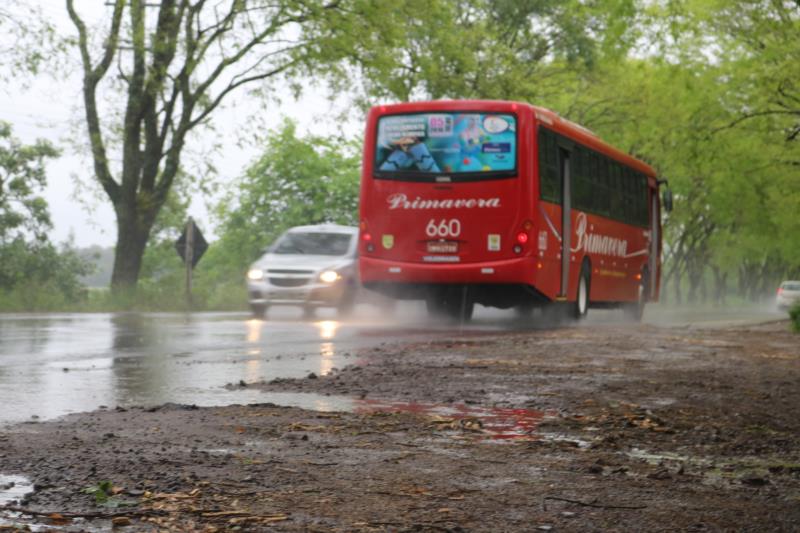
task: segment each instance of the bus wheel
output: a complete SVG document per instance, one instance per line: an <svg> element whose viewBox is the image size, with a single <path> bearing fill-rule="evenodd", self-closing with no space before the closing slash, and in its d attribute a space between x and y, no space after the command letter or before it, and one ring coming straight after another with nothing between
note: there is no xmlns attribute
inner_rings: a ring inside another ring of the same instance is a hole
<svg viewBox="0 0 800 533"><path fill-rule="evenodd" d="M527 304L522 304L515 306L514 311L517 316L522 319L528 319L532 317L534 309L534 306L526 303Z"/></svg>
<svg viewBox="0 0 800 533"><path fill-rule="evenodd" d="M582 266L578 282L576 300L573 307L572 314L573 319L580 320L586 317L588 313L589 303L590 277L590 269L587 263L585 261Z"/></svg>
<svg viewBox="0 0 800 533"><path fill-rule="evenodd" d="M474 301L470 296L467 287L451 287L446 289L440 290L430 293L426 299L426 305L428 312L431 316L438 316L461 322L462 321L466 322L472 319L474 308Z"/></svg>
<svg viewBox="0 0 800 533"><path fill-rule="evenodd" d="M438 316L442 316L446 313L445 296L443 291L435 291L427 294L425 301L427 311L429 315L433 317Z"/></svg>
<svg viewBox="0 0 800 533"><path fill-rule="evenodd" d="M445 301L446 313L450 319L460 322L470 322L474 311L474 301L470 297L466 288L459 290L455 290L449 291L448 296Z"/></svg>
<svg viewBox="0 0 800 533"><path fill-rule="evenodd" d="M647 270L644 270L638 285L637 294L637 298L635 302L627 303L623 304L623 312L628 319L634 322L641 322L646 304L646 288L649 282L648 278L649 278Z"/></svg>

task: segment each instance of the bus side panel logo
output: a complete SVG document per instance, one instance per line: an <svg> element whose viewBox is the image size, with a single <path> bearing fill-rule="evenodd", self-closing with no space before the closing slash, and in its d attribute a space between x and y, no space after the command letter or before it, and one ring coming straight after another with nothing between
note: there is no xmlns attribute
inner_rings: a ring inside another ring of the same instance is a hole
<svg viewBox="0 0 800 533"><path fill-rule="evenodd" d="M465 208L469 209L478 208L501 208L501 202L499 197L483 198L465 198L427 199L417 196L411 200L403 193L396 193L386 197L390 210L400 209L411 210L438 209Z"/></svg>
<svg viewBox="0 0 800 533"><path fill-rule="evenodd" d="M579 213L576 220L576 228L577 246L571 250L576 253L582 250L588 253L595 253L620 257L628 257L627 249L628 241L604 235L587 232L587 219L585 213Z"/></svg>
<svg viewBox="0 0 800 533"><path fill-rule="evenodd" d="M394 236L391 234L386 234L382 235L382 244L384 248L388 250L389 249L393 248L394 242Z"/></svg>

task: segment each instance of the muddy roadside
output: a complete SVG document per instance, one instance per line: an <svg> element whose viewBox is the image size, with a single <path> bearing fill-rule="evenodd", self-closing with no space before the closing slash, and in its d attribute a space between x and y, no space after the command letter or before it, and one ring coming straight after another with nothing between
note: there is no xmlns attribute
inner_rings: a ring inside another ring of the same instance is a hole
<svg viewBox="0 0 800 533"><path fill-rule="evenodd" d="M705 330L616 325L525 332L488 337L454 333L451 340L379 347L358 355L356 363L323 376L229 385L271 391L307 392L353 398L353 412L322 413L266 404L217 408L169 405L147 408L107 409L48 422L21 424L0 432L0 476L21 476L32 485L8 500L0 477L0 530L47 523L61 531L119 528L131 530L356 531L791 531L800 528L800 340L783 321L758 326Z"/></svg>

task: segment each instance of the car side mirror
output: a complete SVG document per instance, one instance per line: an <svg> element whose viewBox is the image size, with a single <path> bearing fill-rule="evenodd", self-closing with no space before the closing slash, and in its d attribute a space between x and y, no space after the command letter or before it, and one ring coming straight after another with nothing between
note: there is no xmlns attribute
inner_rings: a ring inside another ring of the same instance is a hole
<svg viewBox="0 0 800 533"><path fill-rule="evenodd" d="M662 196L662 203L664 207L667 212L671 212L673 208L673 196L671 190L667 188L663 191Z"/></svg>

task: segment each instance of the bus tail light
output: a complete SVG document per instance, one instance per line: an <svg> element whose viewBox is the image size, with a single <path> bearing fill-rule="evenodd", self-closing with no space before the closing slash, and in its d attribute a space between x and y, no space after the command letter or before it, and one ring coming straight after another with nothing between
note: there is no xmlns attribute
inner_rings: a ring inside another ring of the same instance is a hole
<svg viewBox="0 0 800 533"><path fill-rule="evenodd" d="M516 235L516 241L519 245L523 245L527 243L529 239L529 232L532 228L533 224L530 220L526 220L522 225L520 231Z"/></svg>
<svg viewBox="0 0 800 533"><path fill-rule="evenodd" d="M365 220L361 220L359 224L359 228L361 236L361 239L365 242L372 242L372 237L368 230L367 224Z"/></svg>
<svg viewBox="0 0 800 533"><path fill-rule="evenodd" d="M780 296L782 294L783 290L780 286L777 290L777 296Z"/></svg>
<svg viewBox="0 0 800 533"><path fill-rule="evenodd" d="M360 232L360 236L361 240L365 243L365 247L367 252L373 252L375 247L372 241L372 235L368 230L366 221L362 220L359 225Z"/></svg>

